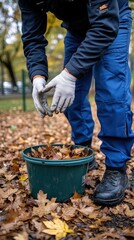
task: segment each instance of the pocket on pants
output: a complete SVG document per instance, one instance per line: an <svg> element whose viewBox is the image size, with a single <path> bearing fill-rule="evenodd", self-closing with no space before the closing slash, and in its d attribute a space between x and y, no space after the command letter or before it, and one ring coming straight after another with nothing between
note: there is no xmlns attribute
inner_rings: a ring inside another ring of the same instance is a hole
<svg viewBox="0 0 134 240"><path fill-rule="evenodd" d="M99 134L100 138L101 136L114 137L124 137L124 138L130 135L131 135L132 131L131 132L132 119L132 115L131 111L126 112L125 109L125 104L124 102L112 103L101 102L97 102L97 108L98 116L101 126L101 130Z"/></svg>
<svg viewBox="0 0 134 240"><path fill-rule="evenodd" d="M133 135L132 126L133 119L134 113L132 111L128 111L126 114L126 134L127 136L131 136L132 133Z"/></svg>

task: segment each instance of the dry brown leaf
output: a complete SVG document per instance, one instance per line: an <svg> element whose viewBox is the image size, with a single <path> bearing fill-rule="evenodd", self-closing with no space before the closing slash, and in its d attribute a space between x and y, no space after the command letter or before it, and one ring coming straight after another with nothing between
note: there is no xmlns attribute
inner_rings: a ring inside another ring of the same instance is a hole
<svg viewBox="0 0 134 240"><path fill-rule="evenodd" d="M42 217L48 214L50 214L54 211L55 211L58 205L58 203L53 202L49 201L45 204L47 205L40 204L39 207L33 207L32 216L37 216L41 218Z"/></svg>
<svg viewBox="0 0 134 240"><path fill-rule="evenodd" d="M17 234L14 238L14 240L28 240L28 236L27 232L22 232L24 233Z"/></svg>
<svg viewBox="0 0 134 240"><path fill-rule="evenodd" d="M96 234L98 235L94 238L92 239L95 240L102 240L107 238L105 237L109 237L113 239L120 239L120 235L116 233L111 232L113 233L107 232L100 234Z"/></svg>
<svg viewBox="0 0 134 240"><path fill-rule="evenodd" d="M6 180L9 181L13 180L17 175L7 174L9 175L5 175Z"/></svg>
<svg viewBox="0 0 134 240"><path fill-rule="evenodd" d="M17 163L13 163L13 165L11 166L11 170L14 174L15 173L19 172L19 165Z"/></svg>
<svg viewBox="0 0 134 240"><path fill-rule="evenodd" d="M75 214L77 209L71 206L66 206L62 208L62 218L67 221L68 221L75 217Z"/></svg>
<svg viewBox="0 0 134 240"><path fill-rule="evenodd" d="M81 197L81 195L76 192L75 191L72 197L72 199L82 198Z"/></svg>
<svg viewBox="0 0 134 240"><path fill-rule="evenodd" d="M19 229L19 227L23 226L23 222L19 221L15 222L17 221L13 221L13 222L6 223L2 225L0 233L0 237L2 235L8 234L7 235L12 231L13 231L14 228L14 230Z"/></svg>
<svg viewBox="0 0 134 240"><path fill-rule="evenodd" d="M102 216L100 220L102 221L100 222L110 221L113 219L109 216Z"/></svg>
<svg viewBox="0 0 134 240"><path fill-rule="evenodd" d="M47 194L44 194L42 190L41 189L37 195L37 200L36 201L39 207L40 206L45 206L45 205L49 200L47 198Z"/></svg>
<svg viewBox="0 0 134 240"><path fill-rule="evenodd" d="M133 192L129 190L124 191L131 196L134 197L134 192Z"/></svg>
<svg viewBox="0 0 134 240"><path fill-rule="evenodd" d="M86 216L87 216L93 213L96 209L97 208L91 207L84 207L86 208L77 209L77 210Z"/></svg>
<svg viewBox="0 0 134 240"><path fill-rule="evenodd" d="M98 218L99 214L99 212L97 211L95 211L91 213L88 215L89 220L90 219L94 219Z"/></svg>
<svg viewBox="0 0 134 240"><path fill-rule="evenodd" d="M129 217L134 217L134 209L131 209L131 210L127 208L125 212L125 214Z"/></svg>
<svg viewBox="0 0 134 240"><path fill-rule="evenodd" d="M13 189L11 188L4 191L3 189L0 189L0 194L1 198L5 199L9 197L11 195L17 192L19 190L15 188Z"/></svg>
<svg viewBox="0 0 134 240"><path fill-rule="evenodd" d="M44 227L42 223L43 222L36 221L38 220L33 218L32 221L32 222L37 230L39 234L40 233L43 231Z"/></svg>
<svg viewBox="0 0 134 240"><path fill-rule="evenodd" d="M24 222L30 219L31 219L31 212L29 212L23 211L25 212L21 211L19 214L18 220L20 221L24 221Z"/></svg>
<svg viewBox="0 0 134 240"><path fill-rule="evenodd" d="M84 207L85 206L91 206L93 203L91 199L90 199L88 195L84 195L86 196L82 196L81 201Z"/></svg>
<svg viewBox="0 0 134 240"><path fill-rule="evenodd" d="M134 199L130 199L129 197L129 199L125 199L125 202L127 202L133 205L134 207Z"/></svg>
<svg viewBox="0 0 134 240"><path fill-rule="evenodd" d="M125 228L122 232L124 236L129 237L133 237L134 239L134 228L132 227L128 227L130 228Z"/></svg>

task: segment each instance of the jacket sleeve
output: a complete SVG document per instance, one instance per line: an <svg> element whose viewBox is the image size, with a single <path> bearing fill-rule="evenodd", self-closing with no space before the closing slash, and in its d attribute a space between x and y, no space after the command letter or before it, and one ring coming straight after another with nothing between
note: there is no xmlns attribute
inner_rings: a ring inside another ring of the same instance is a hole
<svg viewBox="0 0 134 240"><path fill-rule="evenodd" d="M78 78L80 78L88 72L95 63L99 61L102 55L107 48L113 41L116 37L118 32L119 26L119 12L117 0L88 0L87 11L88 9L88 17L90 25L89 30L87 31L85 39L81 42L81 44L75 53L74 53L69 61L65 66L71 74Z"/></svg>
<svg viewBox="0 0 134 240"><path fill-rule="evenodd" d="M30 79L32 80L34 76L39 74L45 76L47 80L48 74L48 68L47 59L45 51L45 47L48 45L47 41L44 37L44 34L46 30L47 21L47 17L44 11L41 7L35 6L34 5L32 1L33 0L19 0L18 3L20 8L22 21L22 40L23 44L24 54L26 58L26 62Z"/></svg>

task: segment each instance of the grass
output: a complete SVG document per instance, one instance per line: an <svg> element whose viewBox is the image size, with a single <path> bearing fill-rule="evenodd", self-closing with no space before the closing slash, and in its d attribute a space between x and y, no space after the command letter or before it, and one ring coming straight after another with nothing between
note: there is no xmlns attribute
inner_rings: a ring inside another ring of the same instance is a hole
<svg viewBox="0 0 134 240"><path fill-rule="evenodd" d="M0 99L0 109L1 111L8 110L23 110L23 104L22 99L18 98L14 99ZM27 100L26 98L26 110L33 110L35 109L32 98L28 98Z"/></svg>
<svg viewBox="0 0 134 240"><path fill-rule="evenodd" d="M7 98L5 99L0 99L0 111L13 110L23 110L23 102L21 98ZM31 98L27 97L25 101L26 105L26 111L34 111L35 109L35 108L32 97ZM94 101L94 95L90 94L92 95L89 95L90 104L91 103L95 102ZM51 105L52 97L48 97L48 102L49 106ZM134 101L132 101L132 106L134 110Z"/></svg>
<svg viewBox="0 0 134 240"><path fill-rule="evenodd" d="M0 111L9 110L23 110L24 108L23 109L23 104L24 104L21 98L8 98L4 99L0 99ZM34 102L33 104L33 99L31 98L26 98L25 102L26 110L29 111L34 111L35 109ZM48 103L50 106L51 101L51 97L48 97Z"/></svg>

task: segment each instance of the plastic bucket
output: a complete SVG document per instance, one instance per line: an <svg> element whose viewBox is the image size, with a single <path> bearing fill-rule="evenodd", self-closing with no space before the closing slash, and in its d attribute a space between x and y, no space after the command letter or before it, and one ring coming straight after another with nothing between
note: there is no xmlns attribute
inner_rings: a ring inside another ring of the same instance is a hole
<svg viewBox="0 0 134 240"><path fill-rule="evenodd" d="M37 198L37 195L40 189L41 190L47 194L47 198L50 199L53 197L56 198L57 203L58 202L66 202L76 192L79 194L84 194L85 188L85 178L86 176L88 163L89 163L93 160L94 156L94 152L90 149L90 155L88 156L76 159L66 160L52 160L37 158L33 158L26 155L31 152L31 147L24 149L24 150L22 154L23 158L26 162L29 180L29 183L31 194L34 198ZM36 145L38 146L33 146L32 148L36 150L39 146L43 146L44 147L46 145ZM84 146L76 145L71 146L74 148L79 148ZM53 146L64 146L61 144L53 144ZM88 148L84 148L85 151Z"/></svg>

